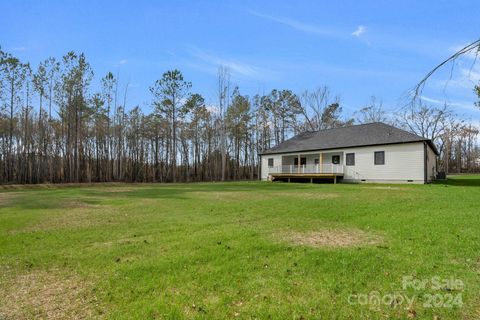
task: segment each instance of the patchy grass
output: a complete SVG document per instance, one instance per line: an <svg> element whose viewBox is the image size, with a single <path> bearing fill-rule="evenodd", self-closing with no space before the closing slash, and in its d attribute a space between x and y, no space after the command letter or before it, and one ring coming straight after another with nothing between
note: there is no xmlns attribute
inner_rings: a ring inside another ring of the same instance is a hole
<svg viewBox="0 0 480 320"><path fill-rule="evenodd" d="M480 176L461 176L435 185L330 185L247 182L231 183L165 184L116 184L21 186L0 187L0 319L73 318L140 319L320 319L406 319L474 319L479 317L480 267ZM428 285L422 288L403 287L404 277L425 281L434 277L459 279L465 284L462 290L446 284L437 290ZM380 304L362 304L352 298L362 294L404 295L414 299L411 307L397 298ZM461 294L463 306L428 305L429 295Z"/></svg>
<svg viewBox="0 0 480 320"><path fill-rule="evenodd" d="M13 233L23 232L34 232L45 231L81 229L92 227L98 227L117 224L125 219L125 216L119 216L115 210L111 208L97 206L75 201L73 201L68 204L72 207L54 210L43 219L33 219L24 226L18 229L12 230Z"/></svg>
<svg viewBox="0 0 480 320"><path fill-rule="evenodd" d="M251 191L220 191L205 190L196 192L196 191L189 192L188 196L193 199L204 201L211 201L232 202L245 201L264 200L269 196L264 194Z"/></svg>
<svg viewBox="0 0 480 320"><path fill-rule="evenodd" d="M324 192L321 193L317 192L298 192L294 193L290 192L279 192L274 195L276 197L283 198L288 197L286 198L291 198L309 200L316 200L327 199L336 198L340 196L338 193Z"/></svg>
<svg viewBox="0 0 480 320"><path fill-rule="evenodd" d="M0 205L3 206L7 206L10 202L14 200L17 195L17 193L13 192L7 192L9 193L4 192L2 193L0 193Z"/></svg>
<svg viewBox="0 0 480 320"><path fill-rule="evenodd" d="M98 314L93 309L99 307L96 297L90 288L90 284L87 280L83 280L73 275L64 275L58 270L32 270L27 273L18 275L12 278L4 275L1 283L2 289L0 292L0 314L6 319L87 319L95 318Z"/></svg>
<svg viewBox="0 0 480 320"><path fill-rule="evenodd" d="M324 230L307 232L291 232L284 235L283 239L293 244L314 247L327 247L334 248L357 247L368 245L381 244L383 240L380 236L374 235L360 230L352 229L328 229Z"/></svg>

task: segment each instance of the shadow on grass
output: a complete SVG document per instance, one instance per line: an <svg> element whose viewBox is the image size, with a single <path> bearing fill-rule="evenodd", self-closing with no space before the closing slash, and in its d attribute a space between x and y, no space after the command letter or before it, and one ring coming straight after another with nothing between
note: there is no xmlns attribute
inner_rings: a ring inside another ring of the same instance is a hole
<svg viewBox="0 0 480 320"><path fill-rule="evenodd" d="M435 183L437 184L443 185L458 186L480 187L480 175L460 175L456 176L451 176L446 179L448 180L440 180Z"/></svg>
<svg viewBox="0 0 480 320"><path fill-rule="evenodd" d="M56 185L51 188L30 188L22 189L18 186L18 191L15 196L9 201L8 205L17 209L67 209L85 205L122 205L123 203L111 201L135 201L141 199L163 199L188 200L197 197L200 192L208 193L212 192L219 193L251 193L253 198L260 191L274 191L291 190L292 186L288 184L276 184L257 182L246 183L244 182L229 182L225 183L160 184L94 184L74 186L66 185ZM309 189L309 184L303 185L296 185L296 190ZM121 190L126 187L131 189Z"/></svg>

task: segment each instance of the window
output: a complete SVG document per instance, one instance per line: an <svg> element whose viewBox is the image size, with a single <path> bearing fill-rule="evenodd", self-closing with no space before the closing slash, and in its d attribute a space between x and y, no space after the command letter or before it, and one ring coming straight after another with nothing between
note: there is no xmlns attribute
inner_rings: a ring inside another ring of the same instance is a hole
<svg viewBox="0 0 480 320"><path fill-rule="evenodd" d="M377 165L384 165L385 163L385 152L383 151L376 151L378 152L374 152L374 164Z"/></svg>
<svg viewBox="0 0 480 320"><path fill-rule="evenodd" d="M314 164L317 165L319 164L319 159L317 158L315 159L314 160Z"/></svg>
<svg viewBox="0 0 480 320"><path fill-rule="evenodd" d="M274 165L274 159L272 158L268 158L268 167L273 167Z"/></svg>
<svg viewBox="0 0 480 320"><path fill-rule="evenodd" d="M333 155L332 158L332 164L340 164L340 156L338 155Z"/></svg>
<svg viewBox="0 0 480 320"><path fill-rule="evenodd" d="M354 166L355 164L355 153L347 153L346 156L346 165L349 166Z"/></svg>
<svg viewBox="0 0 480 320"><path fill-rule="evenodd" d="M301 159L300 157L300 165L306 165L306 157L302 157ZM295 157L294 160L294 165L297 166L298 166L298 157Z"/></svg>

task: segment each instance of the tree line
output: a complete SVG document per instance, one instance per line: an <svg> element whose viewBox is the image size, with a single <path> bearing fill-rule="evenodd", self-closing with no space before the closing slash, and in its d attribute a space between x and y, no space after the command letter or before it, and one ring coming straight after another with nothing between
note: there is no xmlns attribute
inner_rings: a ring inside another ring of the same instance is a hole
<svg viewBox="0 0 480 320"><path fill-rule="evenodd" d="M391 122L434 140L442 153L441 163L450 171L479 170L478 130L473 125L461 120L446 107L442 109L426 106L413 106L396 115L387 114L379 100L374 98L351 117L345 117L338 96L333 96L327 86L297 94L288 89L274 90L267 94L249 96L241 93L240 88L232 84L228 68L220 67L217 80L217 102L208 105L203 96L192 91L192 85L179 70L168 70L149 87L151 101L148 113L138 106L127 106L128 84L121 90L118 77L110 72L101 78L101 87L97 92L91 85L94 73L84 54L69 52L60 59L48 58L35 68L10 54L0 50L0 183L53 183L122 181L129 182L157 182L251 180L259 177L259 153L303 131L320 130L353 124L379 121Z"/></svg>

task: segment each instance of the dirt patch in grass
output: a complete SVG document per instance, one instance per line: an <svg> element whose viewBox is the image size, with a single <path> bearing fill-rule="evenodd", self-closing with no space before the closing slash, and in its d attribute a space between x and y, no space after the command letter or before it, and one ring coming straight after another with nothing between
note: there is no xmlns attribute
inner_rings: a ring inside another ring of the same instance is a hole
<svg viewBox="0 0 480 320"><path fill-rule="evenodd" d="M131 192L137 190L139 190L138 189L127 187L122 187L118 186L120 187L113 187L105 188L98 191L109 193L122 193Z"/></svg>
<svg viewBox="0 0 480 320"><path fill-rule="evenodd" d="M260 200L265 199L268 197L262 193L243 191L237 191L239 192L231 191L219 191L221 192L213 191L199 191L197 192L190 192L189 195L193 198L204 200L221 201L231 201Z"/></svg>
<svg viewBox="0 0 480 320"><path fill-rule="evenodd" d="M102 225L111 224L115 224L117 220L115 217L109 217L109 214L105 212L100 213L96 210L94 211L86 204L84 208L77 208L73 210L64 212L62 214L58 214L35 225L33 229L40 230L69 229L67 228L82 228Z"/></svg>
<svg viewBox="0 0 480 320"><path fill-rule="evenodd" d="M462 310L461 315L462 313L462 319L466 320L475 319L480 319L480 300L479 298L475 298L470 301L463 301L464 304Z"/></svg>
<svg viewBox="0 0 480 320"><path fill-rule="evenodd" d="M128 218L125 214L121 214L115 211L112 207L106 206L99 206L86 204L82 204L68 209L58 209L53 212L49 212L45 217L30 224L21 229L15 230L14 233L21 232L49 231L53 230L85 228L97 226L118 224Z"/></svg>
<svg viewBox="0 0 480 320"><path fill-rule="evenodd" d="M6 205L8 204L18 196L20 194L17 192L4 192L0 193L0 205Z"/></svg>
<svg viewBox="0 0 480 320"><path fill-rule="evenodd" d="M402 188L400 187L384 186L375 186L377 187L372 187L372 189L383 190L402 190Z"/></svg>
<svg viewBox="0 0 480 320"><path fill-rule="evenodd" d="M355 247L379 244L383 242L382 237L368 233L358 229L324 229L324 230L304 232L290 232L283 237L285 240L295 245L315 247L344 248L349 247Z"/></svg>
<svg viewBox="0 0 480 320"><path fill-rule="evenodd" d="M25 190L36 189L34 190L43 189L59 189L73 187L73 188L86 187L92 187L113 188L117 187L122 188L130 188L125 185L134 186L143 186L149 184L139 183L132 183L110 182L95 182L89 183L85 182L83 183L54 183L32 184L8 184L0 185L0 190Z"/></svg>
<svg viewBox="0 0 480 320"><path fill-rule="evenodd" d="M136 236L130 237L122 238L110 241L102 242L94 242L89 245L89 246L94 247L109 247L116 246L129 245L136 244L140 243L149 244L153 242L153 237L149 236L138 236L134 235Z"/></svg>
<svg viewBox="0 0 480 320"><path fill-rule="evenodd" d="M290 192L292 193L285 192L281 192L279 193L275 193L272 195L285 198L288 197L298 199L306 199L304 200L313 199L318 199L316 200L327 199L338 198L340 195L336 193L332 193L312 192Z"/></svg>
<svg viewBox="0 0 480 320"><path fill-rule="evenodd" d="M102 205L86 202L78 199L76 200L68 200L61 203L60 207L63 208L70 209L89 208L100 208L101 206ZM96 199L91 198L90 202Z"/></svg>
<svg viewBox="0 0 480 320"><path fill-rule="evenodd" d="M266 200L270 199L277 198L287 199L287 197L298 199L306 200L311 199L311 200L315 199L319 200L324 199L330 199L339 197L339 195L335 193L331 193L297 192L283 192L265 193L242 191L237 192L231 191L221 191L217 192L207 191L202 191L198 192L193 192L189 193L192 197L197 198L202 200L223 201L237 201Z"/></svg>
<svg viewBox="0 0 480 320"><path fill-rule="evenodd" d="M76 276L66 276L57 270L47 271L37 270L29 273L17 276L12 279L5 279L5 275L0 281L0 319L88 319L97 318L100 310L97 299L91 288L91 284L82 280Z"/></svg>

